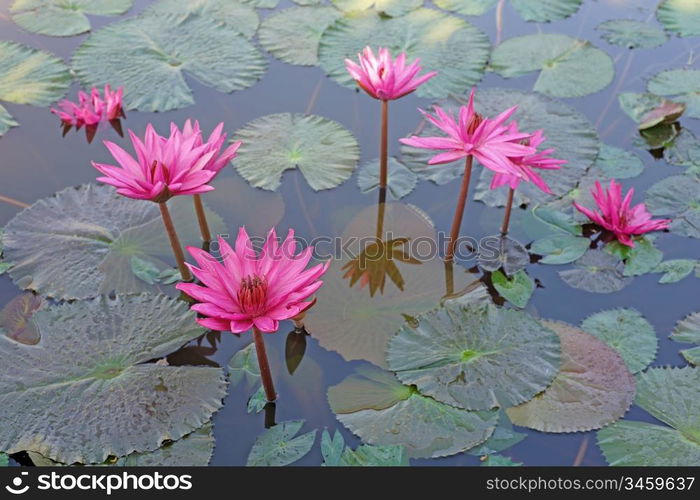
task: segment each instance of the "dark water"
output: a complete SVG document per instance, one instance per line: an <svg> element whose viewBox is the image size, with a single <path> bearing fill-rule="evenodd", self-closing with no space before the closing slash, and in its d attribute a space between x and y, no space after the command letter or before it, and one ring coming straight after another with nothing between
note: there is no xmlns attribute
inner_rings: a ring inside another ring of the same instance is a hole
<svg viewBox="0 0 700 500"><path fill-rule="evenodd" d="M263 80L251 88L228 95L206 88L190 78L187 83L194 89L196 105L168 113L129 112L125 126L141 133L149 121L163 132L171 121L181 124L187 117L197 118L206 132L223 120L231 133L252 119L271 113L309 111L338 121L354 133L361 146L363 161L378 157L378 102L342 87L325 77L321 69L291 66L270 58L269 70ZM603 142L630 150L636 133L634 123L619 110L617 94L622 91L644 91L645 79L662 70L679 67L698 58L699 40L674 38L660 48L631 51L605 43L594 29L602 20L629 18L652 21L656 0L587 0L577 14L563 21L547 24L525 23L507 2L504 11L502 39L539 32L571 34L591 41L614 57L617 72L614 82L601 92L582 98L562 100L584 114L596 126ZM67 186L94 181L96 174L89 162L111 160L100 139L126 143L107 127L100 130L97 141L87 145L83 134L70 133L62 139L57 119L44 108L6 104L7 109L21 125L0 138L0 194L29 204ZM207 203L226 220L231 233L243 222L259 234L275 223L280 231L293 226L304 239L319 235L336 236L340 233L332 215L346 208L375 204L375 194L361 195L354 177L336 189L314 193L297 171L287 172L277 194L252 189L229 167L216 180L217 193L207 198ZM526 310L538 315L577 324L586 316L604 309L623 306L637 308L654 325L661 342L655 365L680 365L679 345L667 339L676 321L699 308L697 280L693 277L672 285L657 285L659 274L636 277L634 284L613 295L598 295L570 288L556 274L562 267L541 265L528 268L529 274L541 282ZM346 362L336 353L325 350L309 337L305 357L293 376L288 375L284 362L284 342L293 325L284 323L278 334L267 336L269 354L281 396L277 405L277 421L305 418L305 429L321 428L340 429L349 445L356 446L359 440L337 422L326 401L326 388L341 381L363 362ZM212 465L243 465L255 437L265 427L263 414L247 414L245 405L251 388L232 387L223 407L214 418L217 445ZM550 434L528 431L528 438L503 453L528 465L572 465L580 451L583 465L605 464L592 433ZM405 200L427 211L439 230L449 230L459 183L440 186L423 181ZM8 17L10 0L0 0L0 37L48 50L68 59L85 37L56 38L31 35L17 28ZM419 122L416 108L430 102L410 95L391 105L390 153L398 154L398 138L409 134ZM476 203L469 206L462 232L478 238L495 232L503 212ZM643 175L624 182L642 193L657 180L682 170L651 157L646 151L636 150L647 166ZM664 234L656 240L666 259L700 257L700 241ZM213 353L205 339L201 353L225 367L232 354L252 341L248 335L223 334ZM536 74L506 81L488 72L478 88L503 87L531 90ZM478 458L464 454L442 459L411 461L423 465L477 465ZM496 41L495 9L483 16L468 19ZM238 204L225 194L230 187L261 200L256 210ZM19 293L6 275L0 278L0 307ZM0 201L0 227L16 214L20 208ZM317 444L298 465L319 465L321 458ZM634 407L626 417L637 420L651 420L644 412ZM683 119L682 124L697 133L700 129L696 120ZM90 18L95 29L115 18ZM150 2L140 1L127 15L134 15ZM528 241L517 225L512 228L512 236ZM294 5L288 0L281 1L279 8ZM74 97L78 87L75 83L68 96ZM271 11L260 10L262 18Z"/></svg>

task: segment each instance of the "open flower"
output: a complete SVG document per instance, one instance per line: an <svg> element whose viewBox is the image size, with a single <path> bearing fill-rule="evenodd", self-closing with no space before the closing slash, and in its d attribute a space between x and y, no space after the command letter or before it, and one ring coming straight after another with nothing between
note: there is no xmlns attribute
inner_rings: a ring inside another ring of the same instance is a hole
<svg viewBox="0 0 700 500"><path fill-rule="evenodd" d="M65 99L60 101L58 104L59 109L51 108L51 112L57 115L65 125L78 127L96 125L103 121L110 121L119 118L123 116L122 101L123 89L121 86L114 92L109 85L105 85L104 90L104 99L100 94L99 90L95 87L92 88L89 95L83 91L78 92L78 104Z"/></svg>
<svg viewBox="0 0 700 500"><path fill-rule="evenodd" d="M171 134L168 138L160 136L150 123L147 127L143 141L130 129L129 134L136 153L136 159L115 143L108 141L103 142L120 166L92 162L93 166L103 174L98 180L116 187L118 193L131 198L163 202L176 195L200 194L215 189L209 183L228 159L233 157L240 143L234 143L222 153L219 152L226 137L221 135L221 124L214 132L207 142L203 142L197 124L195 129L186 124L182 133L175 124L171 124Z"/></svg>
<svg viewBox="0 0 700 500"><path fill-rule="evenodd" d="M219 243L222 262L217 261L215 257L197 247L187 247L199 266L187 265L193 273L203 284L181 283L176 287L201 303L193 305L192 309L206 317L196 319L202 326L215 330L239 333L257 327L260 331L270 333L278 329L280 321L295 317L312 305L314 301L307 301L324 283L318 279L328 270L329 261L306 269L314 250L310 246L298 253L293 230L289 231L286 239L280 244L274 229L270 231L260 254L256 254L245 228L240 228L234 250L219 236Z"/></svg>
<svg viewBox="0 0 700 500"><path fill-rule="evenodd" d="M193 135L195 136L194 148L204 145L203 154L213 151L215 153L203 168L207 170L211 170L218 173L224 166L236 156L237 151L243 142L239 141L234 142L220 154L218 154L226 139L226 135L223 131L224 123L220 122L212 132L206 142L203 141L199 123L196 119L193 125L188 118L183 126L182 137L186 139ZM171 134L178 134L179 131L175 125L171 123Z"/></svg>
<svg viewBox="0 0 700 500"><path fill-rule="evenodd" d="M349 59L345 60L346 69L361 88L371 96L381 100L395 100L414 91L421 85L435 76L437 72L430 72L418 77L418 73L423 69L419 65L420 60L418 58L406 67L406 53L401 53L393 60L388 48L380 48L377 57L368 45L362 52L358 54L359 64Z"/></svg>
<svg viewBox="0 0 700 500"><path fill-rule="evenodd" d="M447 137L421 137L417 136L399 139L403 143L413 147L446 151L431 158L428 163L432 165L449 163L471 155L484 166L498 173L519 175L517 169L513 166L508 157L521 157L537 153L534 147L522 144L518 141L529 138L529 134L519 132L503 125L517 109L515 106L506 110L493 119L485 118L475 112L473 104L474 90L472 90L467 106L461 106L456 118L438 106L434 106L435 117L420 109L426 119L447 135Z"/></svg>
<svg viewBox="0 0 700 500"><path fill-rule="evenodd" d="M637 235L641 235L652 231L666 229L672 219L661 219L653 220L644 203L638 204L630 208L631 201L634 194L634 189L630 189L626 195L622 197L621 185L613 179L605 192L600 183L596 180L595 187L591 192L600 212L593 211L574 202L575 208L586 216L592 221L607 230L613 232L618 241L622 244L634 248L634 243L631 237Z"/></svg>

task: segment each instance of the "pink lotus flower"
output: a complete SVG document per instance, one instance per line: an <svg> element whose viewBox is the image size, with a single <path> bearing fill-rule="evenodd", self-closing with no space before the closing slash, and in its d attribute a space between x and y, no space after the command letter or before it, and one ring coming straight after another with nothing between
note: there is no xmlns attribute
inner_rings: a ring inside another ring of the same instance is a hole
<svg viewBox="0 0 700 500"><path fill-rule="evenodd" d="M474 90L472 90L467 106L461 106L457 120L438 106L434 106L435 117L420 109L426 119L446 134L448 137L421 137L417 136L399 139L403 143L413 147L448 151L436 155L429 160L429 164L445 164L472 155L484 166L495 172L517 176L521 174L512 164L508 157L521 157L536 153L536 148L516 142L529 137L527 133L514 132L503 124L516 111L517 107L513 107L503 112L493 119L488 119L475 112L473 104Z"/></svg>
<svg viewBox="0 0 700 500"><path fill-rule="evenodd" d="M534 184L545 193L551 194L552 192L549 187L534 169L543 169L548 170L559 169L567 161L549 157L555 150L550 148L532 154L518 157L508 157L518 173L509 174L495 173L490 186L492 190L507 184L512 189L517 189L520 182L524 180ZM538 130L530 137L520 141L521 144L537 148L546 140L542 130ZM518 125L515 121L510 124L509 133L516 135L518 134Z"/></svg>
<svg viewBox="0 0 700 500"><path fill-rule="evenodd" d="M591 192L600 212L595 212L574 202L575 208L586 216L592 221L607 230L613 232L618 241L622 244L631 247L635 247L631 236L641 235L652 231L666 229L672 219L661 219L653 220L644 203L638 204L630 208L631 201L634 194L634 189L630 189L623 199L620 185L613 178L606 192L597 180L594 188Z"/></svg>
<svg viewBox="0 0 700 500"><path fill-rule="evenodd" d="M349 59L345 60L346 69L361 88L371 96L377 99L388 101L397 99L416 90L421 85L435 76L437 72L429 72L422 76L417 75L422 69L419 65L420 59L416 60L406 67L406 53L401 53L393 60L388 48L380 48L376 57L371 48L367 46L362 53L358 54L359 64Z"/></svg>
<svg viewBox="0 0 700 500"><path fill-rule="evenodd" d="M305 301L324 284L318 279L328 270L328 262L305 269L312 256L313 248L309 247L298 253L293 230L289 231L286 239L280 245L274 228L270 232L260 255L256 255L245 228L240 228L234 250L219 236L220 252L224 261L219 262L210 254L196 247L187 247L190 253L198 263L199 267L188 264L189 269L203 284L179 283L177 288L201 303L193 305L191 309L207 317L197 319L198 323L209 329L239 333L257 327L260 331L270 333L277 331L280 321L295 317L311 306L314 301Z"/></svg>
<svg viewBox="0 0 700 500"><path fill-rule="evenodd" d="M78 104L68 100L62 100L58 103L59 109L51 108L51 112L57 115L65 125L78 127L96 125L103 121L110 121L119 118L123 116L122 103L123 88L119 87L116 91L112 91L110 85L105 85L104 92L104 98L102 98L98 89L94 87L90 90L90 95L83 91L78 92Z"/></svg>
<svg viewBox="0 0 700 500"><path fill-rule="evenodd" d="M159 135L150 123L147 127L143 141L129 129L129 134L136 153L136 159L118 145L109 141L103 142L120 166L109 165L92 162L93 166L105 175L96 179L116 187L118 193L131 198L149 200L161 203L176 195L200 194L215 189L209 183L228 160L234 157L240 143L234 143L221 154L219 153L226 136L221 134L222 124L218 126L206 142L202 141L198 123L193 129L188 120L182 132L172 123L170 137L166 138Z"/></svg>

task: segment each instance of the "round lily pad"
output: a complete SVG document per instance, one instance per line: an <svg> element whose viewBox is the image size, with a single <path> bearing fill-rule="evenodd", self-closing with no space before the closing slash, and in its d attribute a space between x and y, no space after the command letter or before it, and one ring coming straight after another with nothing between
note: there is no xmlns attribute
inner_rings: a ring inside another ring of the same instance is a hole
<svg viewBox="0 0 700 500"><path fill-rule="evenodd" d="M664 96L671 96L674 101L681 102L686 105L686 115L693 118L700 118L700 70L684 69L678 69L660 72L649 80L647 88L652 93Z"/></svg>
<svg viewBox="0 0 700 500"><path fill-rule="evenodd" d="M648 210L655 216L667 216L673 219L668 228L673 232L685 236L700 238L700 178L693 176L679 175L665 178L655 184L647 191L645 200Z"/></svg>
<svg viewBox="0 0 700 500"><path fill-rule="evenodd" d="M681 128L679 132L675 135L670 143L665 144L663 154L664 160L673 165L684 167L700 166L700 141L689 129ZM690 174L690 170L685 173Z"/></svg>
<svg viewBox="0 0 700 500"><path fill-rule="evenodd" d="M688 349L682 350L681 353L688 362L694 365L700 365L700 312L696 312L687 316L677 323L670 337L673 340L682 343L694 344L698 346Z"/></svg>
<svg viewBox="0 0 700 500"><path fill-rule="evenodd" d="M434 0L435 5L443 9L455 12L463 15L472 16L479 16L484 14L498 3L498 0Z"/></svg>
<svg viewBox="0 0 700 500"><path fill-rule="evenodd" d="M526 21L545 22L556 20L563 19L577 12L581 4L581 0L511 0L511 4L515 9ZM447 10L454 11L464 15L472 15L477 16L483 14L498 3L498 0L435 0L436 5Z"/></svg>
<svg viewBox="0 0 700 500"><path fill-rule="evenodd" d="M610 179L619 179L636 177L644 171L644 163L635 153L605 144L601 145L599 154L595 164L606 177Z"/></svg>
<svg viewBox="0 0 700 500"><path fill-rule="evenodd" d="M284 466L296 462L310 451L315 441L316 430L297 436L298 432L304 424L304 420L282 422L264 431L256 440L250 452L246 466Z"/></svg>
<svg viewBox="0 0 700 500"><path fill-rule="evenodd" d="M64 0L15 0L10 10L13 21L23 28L33 33L52 36L70 36L84 33L90 30L90 23L86 15L114 16L123 14L131 8L134 0L74 0L68 2Z"/></svg>
<svg viewBox="0 0 700 500"><path fill-rule="evenodd" d="M340 422L366 442L375 445L402 445L407 449L409 456L416 458L448 456L465 451L485 441L493 433L498 421L498 412L471 412L442 403L400 383L393 374L377 369L362 369L328 390L329 404Z"/></svg>
<svg viewBox="0 0 700 500"><path fill-rule="evenodd" d="M338 186L348 179L356 167L359 159L359 146L352 134L339 123L316 115L282 113L269 115L256 119L234 133L235 140L243 141L235 161L235 165L238 171L252 186L270 190L279 188L284 170L298 168L313 190L331 189Z"/></svg>
<svg viewBox="0 0 700 500"><path fill-rule="evenodd" d="M406 196L412 192L417 183L417 175L393 157L389 157L388 165L387 191L391 198L397 200ZM359 168L357 180L358 186L363 193L371 192L379 188L379 160L377 159L365 163Z"/></svg>
<svg viewBox="0 0 700 500"><path fill-rule="evenodd" d="M493 285L497 292L504 298L514 305L520 308L525 308L535 289L535 283L522 269L509 278L500 270L493 273L491 277Z"/></svg>
<svg viewBox="0 0 700 500"><path fill-rule="evenodd" d="M231 92L252 86L261 78L267 68L267 61L257 48L242 35L212 16L163 14L141 16L106 26L93 34L73 53L73 68L84 87L101 86L108 83L115 87L124 86L124 107L144 111L166 111L194 104L193 92L185 80L185 73L202 83L223 92Z"/></svg>
<svg viewBox="0 0 700 500"><path fill-rule="evenodd" d="M164 357L203 333L186 304L162 295L141 295L104 298L53 306L36 313L33 317L42 338L37 345L27 346L0 335L0 358L2 366L13 366L13 377L4 377L0 383L0 416L4 424L0 430L0 448L10 453L29 450L61 463L101 463L108 457L155 450L166 440L177 440L205 424L220 407L226 388L223 371L217 368L189 366L166 366L148 361Z"/></svg>
<svg viewBox="0 0 700 500"><path fill-rule="evenodd" d="M590 245L590 239L579 237L569 234L561 233L557 233L533 242L530 249L533 254L541 255L542 257L539 262L545 264L566 264L574 261L581 257L588 249Z"/></svg>
<svg viewBox="0 0 700 500"><path fill-rule="evenodd" d="M660 273L664 273L662 277L658 280L660 284L674 283L679 281L691 274L698 264L698 261L690 259L672 259L670 260L664 261L657 265L653 272Z"/></svg>
<svg viewBox="0 0 700 500"><path fill-rule="evenodd" d="M495 48L491 57L491 68L505 78L512 78L536 71L540 72L533 89L544 94L556 97L579 97L600 91L612 82L614 75L614 66L611 57L587 41L560 34L534 34L512 38L505 41Z"/></svg>
<svg viewBox="0 0 700 500"><path fill-rule="evenodd" d="M502 309L489 305L460 306L447 303L444 307L420 316L417 325L405 325L388 344L387 359L389 368L396 372L400 381L408 385L414 384L423 393L445 403L473 410L485 410L497 407L507 407L527 401L546 388L556 375L560 358L560 346L556 335L524 312Z"/></svg>
<svg viewBox="0 0 700 500"><path fill-rule="evenodd" d="M619 308L599 312L588 317L581 323L581 328L587 332L594 335L617 351L623 359L632 373L636 373L642 371L655 359L658 348L658 340L653 327L636 309Z"/></svg>
<svg viewBox="0 0 700 500"><path fill-rule="evenodd" d="M520 242L509 237L500 235L498 236L488 236L481 239L479 246L478 264L484 270L492 272L502 269L506 275L511 276L525 268L530 262L530 257L528 251Z"/></svg>
<svg viewBox="0 0 700 500"><path fill-rule="evenodd" d="M431 9L419 8L402 17L388 18L371 11L341 18L328 28L321 38L319 53L321 66L327 74L341 84L355 87L355 83L345 68L344 62L346 58L355 59L365 46L389 48L394 55L405 51L409 60L420 58L424 71L437 70L439 74L422 85L416 91L417 96L438 98L447 96L452 93L460 94L480 80L484 72L490 49L488 38L482 31L462 19Z"/></svg>
<svg viewBox="0 0 700 500"><path fill-rule="evenodd" d="M161 269L169 267L161 258L170 260L172 251L157 204L125 198L117 194L112 186L88 184L77 187L69 187L48 198L40 200L18 214L6 225L3 240L5 246L4 257L14 263L9 274L18 286L47 296L66 300L88 298L112 292L131 293L149 290L148 283L134 274L132 264L133 256L154 263ZM182 245L200 245L201 240L192 202L189 197L178 197L168 202ZM210 227L214 233L223 233L223 222L215 214L208 212Z"/></svg>
<svg viewBox="0 0 700 500"><path fill-rule="evenodd" d="M575 267L558 273L564 282L573 287L594 293L611 293L619 291L629 284L632 279L623 275L624 265L620 259L601 250L589 250L575 262Z"/></svg>
<svg viewBox="0 0 700 500"><path fill-rule="evenodd" d="M653 25L644 22L626 19L617 19L603 22L597 26L596 30L600 31L604 39L611 44L626 47L630 49L639 48L652 48L665 44L668 38L664 31Z"/></svg>
<svg viewBox="0 0 700 500"><path fill-rule="evenodd" d="M700 35L700 4L695 0L664 0L657 9L657 19L664 25L667 30L675 33L683 37Z"/></svg>
<svg viewBox="0 0 700 500"><path fill-rule="evenodd" d="M260 44L275 57L287 63L306 66L318 65L318 48L322 33L342 15L337 9L329 6L312 6L310 7L295 7L279 11L267 17L262 24L259 35Z"/></svg>
<svg viewBox="0 0 700 500"><path fill-rule="evenodd" d="M331 0L331 2L336 8L349 13L372 9L384 15L394 17L402 16L423 5L423 0Z"/></svg>
<svg viewBox="0 0 700 500"><path fill-rule="evenodd" d="M542 323L555 331L561 340L562 357L559 372L550 386L535 398L519 406L507 409L507 413L513 424L547 432L555 433L585 431L600 428L621 418L631 406L635 392L635 381L619 354L605 343L592 335L565 323L550 321Z"/></svg>

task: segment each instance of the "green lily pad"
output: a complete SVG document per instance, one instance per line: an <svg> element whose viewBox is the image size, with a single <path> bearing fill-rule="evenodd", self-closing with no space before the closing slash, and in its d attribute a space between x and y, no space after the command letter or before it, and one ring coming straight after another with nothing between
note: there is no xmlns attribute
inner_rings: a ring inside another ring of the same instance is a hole
<svg viewBox="0 0 700 500"><path fill-rule="evenodd" d="M278 6L279 0L239 0L244 4L259 8L273 9Z"/></svg>
<svg viewBox="0 0 700 500"><path fill-rule="evenodd" d="M659 283L663 284L674 283L679 281L691 274L698 264L698 261L689 259L674 259L660 262L653 271L657 273L664 273L662 277L659 279Z"/></svg>
<svg viewBox="0 0 700 500"><path fill-rule="evenodd" d="M5 246L5 257L14 263L9 275L21 289L32 290L42 295L62 299L88 298L112 292L133 293L148 290L150 286L132 272L131 258L135 256L158 264L159 268L168 267L159 257L171 258L171 249L157 204L125 198L117 194L112 186L88 184L77 187L69 187L48 198L42 199L21 212L6 225L3 239ZM182 245L199 245L201 240L194 210L190 197L178 197L168 202ZM223 233L223 222L215 214L208 212L209 223L213 233Z"/></svg>
<svg viewBox="0 0 700 500"><path fill-rule="evenodd" d="M259 386L257 390L248 398L247 405L247 413L259 413L263 410L267 403L267 397L263 386Z"/></svg>
<svg viewBox="0 0 700 500"><path fill-rule="evenodd" d="M623 360L617 352L596 337L568 324L552 321L542 322L558 334L561 343L562 355L559 372L550 386L543 392L528 402L505 410L514 424L545 432L558 433L584 431L601 428L621 418L631 406L635 392L635 383Z"/></svg>
<svg viewBox="0 0 700 500"><path fill-rule="evenodd" d="M417 175L392 156L388 161L387 191L391 198L397 200L406 196L412 192L417 183ZM358 186L363 193L367 193L379 188L379 158L365 163L359 168L357 181Z"/></svg>
<svg viewBox="0 0 700 500"><path fill-rule="evenodd" d="M491 68L505 78L512 78L536 71L540 72L532 90L554 97L579 97L600 91L612 82L614 75L614 66L611 57L587 41L560 34L534 34L512 38L505 41L495 48L491 57Z"/></svg>
<svg viewBox="0 0 700 500"><path fill-rule="evenodd" d="M202 467L208 465L214 452L215 441L213 436L211 422L207 424L176 441L169 443L154 451L143 453L134 453L118 459L114 465L132 467Z"/></svg>
<svg viewBox="0 0 700 500"><path fill-rule="evenodd" d="M482 462L481 466L509 467L517 467L525 465L520 462L515 462L509 457L498 455L488 455Z"/></svg>
<svg viewBox="0 0 700 500"><path fill-rule="evenodd" d="M581 257L588 249L591 241L587 238L579 237L568 234L554 234L533 242L530 249L531 253L543 256L538 262L545 264L565 264L573 262Z"/></svg>
<svg viewBox="0 0 700 500"><path fill-rule="evenodd" d="M108 83L115 87L124 86L124 107L144 111L165 111L182 108L194 103L193 92L185 80L186 73L203 84L228 93L250 87L261 78L267 68L267 61L257 48L242 35L212 16L164 14L141 16L109 25L93 33L73 54L73 68L84 87L101 86Z"/></svg>
<svg viewBox="0 0 700 500"><path fill-rule="evenodd" d="M624 420L598 432L598 443L608 463L613 466L700 466L700 423L697 418L700 413L700 369L691 367L681 368L652 368L638 375L636 404L670 427L650 423Z"/></svg>
<svg viewBox="0 0 700 500"><path fill-rule="evenodd" d="M434 0L435 5L443 9L455 12L463 15L472 16L481 16L497 4L499 0Z"/></svg>
<svg viewBox="0 0 700 500"><path fill-rule="evenodd" d="M657 9L657 19L664 25L667 30L675 33L683 37L700 35L700 5L694 0L664 0Z"/></svg>
<svg viewBox="0 0 700 500"><path fill-rule="evenodd" d="M409 60L420 58L424 71L439 69L439 74L418 88L415 93L421 97L438 98L445 97L452 93L458 94L479 81L483 75L490 50L488 38L482 31L462 19L432 9L420 8L400 17L388 18L371 11L341 18L328 28L322 36L319 49L319 57L321 66L329 76L343 85L355 87L355 83L344 67L344 58L355 59L365 46L389 48L394 55L405 51Z"/></svg>
<svg viewBox="0 0 700 500"><path fill-rule="evenodd" d="M560 230L575 236L582 236L582 226L574 221L567 213L545 206L535 206L532 210L533 217L539 221L555 229Z"/></svg>
<svg viewBox="0 0 700 500"><path fill-rule="evenodd" d="M283 113L264 116L249 123L234 133L235 139L243 141L234 164L238 171L252 186L270 190L276 190L281 183L282 175L285 170L298 168L314 191L337 187L349 178L356 167L359 159L359 146L352 134L339 123L316 115Z"/></svg>
<svg viewBox="0 0 700 500"><path fill-rule="evenodd" d="M511 0L511 3L514 8L526 21L543 22L547 22L566 18L577 12L581 4L581 0ZM436 0L435 4L443 9L454 11L464 15L481 15L498 3L498 0Z"/></svg>
<svg viewBox="0 0 700 500"><path fill-rule="evenodd" d="M345 442L340 432L335 430L332 440L328 431L324 429L321 441L321 449L323 460L322 466L359 466L363 467L372 466L388 467L397 466L409 466L409 461L406 449L402 446L376 446L364 444L360 446L355 450L345 447Z"/></svg>
<svg viewBox="0 0 700 500"><path fill-rule="evenodd" d="M422 6L424 0L331 0L331 3L340 10L351 13L363 11L368 9L372 9L384 15L392 17L397 17L402 16Z"/></svg>
<svg viewBox="0 0 700 500"><path fill-rule="evenodd" d="M599 154L595 164L608 178L622 179L635 177L641 174L644 170L644 163L635 153L605 144L601 145Z"/></svg>
<svg viewBox="0 0 700 500"><path fill-rule="evenodd" d="M506 236L488 236L481 239L479 244L478 265L484 270L493 272L502 269L506 275L512 276L526 267L530 262L530 257L526 248L518 241Z"/></svg>
<svg viewBox="0 0 700 500"><path fill-rule="evenodd" d="M633 120L637 123L640 130L646 130L661 124L670 124L676 121L685 111L685 104L674 102L652 93L637 93L625 92L619 94L618 99L621 109Z"/></svg>
<svg viewBox="0 0 700 500"><path fill-rule="evenodd" d="M673 100L686 104L686 113L689 117L696 118L700 118L700 70L681 69L663 71L651 78L648 83L648 90L652 93L664 96L673 96Z"/></svg>
<svg viewBox="0 0 700 500"><path fill-rule="evenodd" d="M132 6L134 0L74 0L70 1L60 0L15 0L10 10L13 21L26 30L33 33L52 36L72 36L87 32L92 28L87 15L115 16L126 13Z"/></svg>
<svg viewBox="0 0 700 500"><path fill-rule="evenodd" d="M246 385L252 385L260 380L260 370L254 343L250 344L236 352L231 359L228 365L229 382L232 387L237 385L245 379Z"/></svg>
<svg viewBox="0 0 700 500"><path fill-rule="evenodd" d="M282 422L264 431L256 440L248 457L246 466L285 466L300 460L312 449L316 436L316 430L297 436L298 432L304 424L304 420Z"/></svg>
<svg viewBox="0 0 700 500"><path fill-rule="evenodd" d="M688 362L694 365L700 365L700 311L689 315L677 323L670 337L673 340L682 343L695 344L699 346L690 349L682 350L681 353Z"/></svg>
<svg viewBox="0 0 700 500"><path fill-rule="evenodd" d="M633 280L623 275L624 265L619 258L600 250L589 250L575 262L575 268L557 272L564 282L573 287L594 293L611 293L619 291L629 284Z"/></svg>
<svg viewBox="0 0 700 500"><path fill-rule="evenodd" d="M287 63L305 66L313 66L318 64L318 48L322 33L342 15L338 10L328 6L314 6L312 7L295 7L279 11L267 17L262 24L259 35L260 45L275 57Z"/></svg>
<svg viewBox="0 0 700 500"><path fill-rule="evenodd" d="M654 246L653 238L649 236L635 239L635 246L627 252L626 264L623 273L624 276L636 276L645 274L653 271L661 262L663 258L663 253Z"/></svg>
<svg viewBox="0 0 700 500"><path fill-rule="evenodd" d="M535 289L535 283L522 269L509 278L500 271L495 271L491 276L494 287L500 295L511 303L520 308L524 308L527 304Z"/></svg>
<svg viewBox="0 0 700 500"><path fill-rule="evenodd" d="M668 163L685 168L700 165L700 142L694 134L686 128L682 128L673 139L670 143L664 145L663 157ZM686 174L690 174L689 170Z"/></svg>
<svg viewBox="0 0 700 500"><path fill-rule="evenodd" d="M26 450L34 451L61 463L101 463L109 456L123 456L135 451L153 451L160 447L164 440L177 440L208 422L214 412L220 408L226 387L222 369L191 366L165 366L149 361L169 354L205 331L195 323L187 304L161 295L143 295L97 299L49 307L36 313L33 318L42 338L37 345L27 346L0 335L0 356L3 366L15 366L14 375L0 381L0 413L4 424L0 432L0 448L10 453Z"/></svg>
<svg viewBox="0 0 700 500"><path fill-rule="evenodd" d="M6 304L0 311L0 333L20 343L28 345L34 345L38 343L40 339L40 335L36 326L32 318L35 313L42 308L45 304L42 298L31 293L24 293L15 297Z"/></svg>
<svg viewBox="0 0 700 500"><path fill-rule="evenodd" d="M581 328L587 332L594 335L617 351L623 359L632 373L636 373L642 371L655 359L658 348L658 340L653 327L636 309L620 308L598 312L586 318L581 324Z"/></svg>
<svg viewBox="0 0 700 500"><path fill-rule="evenodd" d="M497 422L497 412L471 412L447 405L421 394L417 391L400 383L393 374L374 368L361 370L328 390L328 400L339 421L369 444L378 445L404 445L411 457L436 457L452 455L466 450L483 442L492 434Z"/></svg>
<svg viewBox="0 0 700 500"><path fill-rule="evenodd" d="M647 191L645 200L647 208L653 216L667 216L673 219L668 228L674 233L695 238L700 238L700 178L693 176L679 175L665 178L655 184Z"/></svg>
<svg viewBox="0 0 700 500"><path fill-rule="evenodd" d="M421 392L446 403L472 410L484 410L496 407L507 407L527 401L548 386L557 372L560 350L557 336L524 312L480 305L462 306L447 304L442 308L420 316L416 327L404 326L390 342L387 354L388 367L397 372L398 378L405 384L415 384Z"/></svg>
<svg viewBox="0 0 700 500"><path fill-rule="evenodd" d="M5 467L9 465L9 458L7 454L0 452L0 467Z"/></svg>
<svg viewBox="0 0 700 500"><path fill-rule="evenodd" d="M602 33L601 37L611 44L626 47L630 49L639 48L652 48L665 44L669 37L662 30L655 26L644 22L626 19L617 19L603 22L595 28Z"/></svg>

